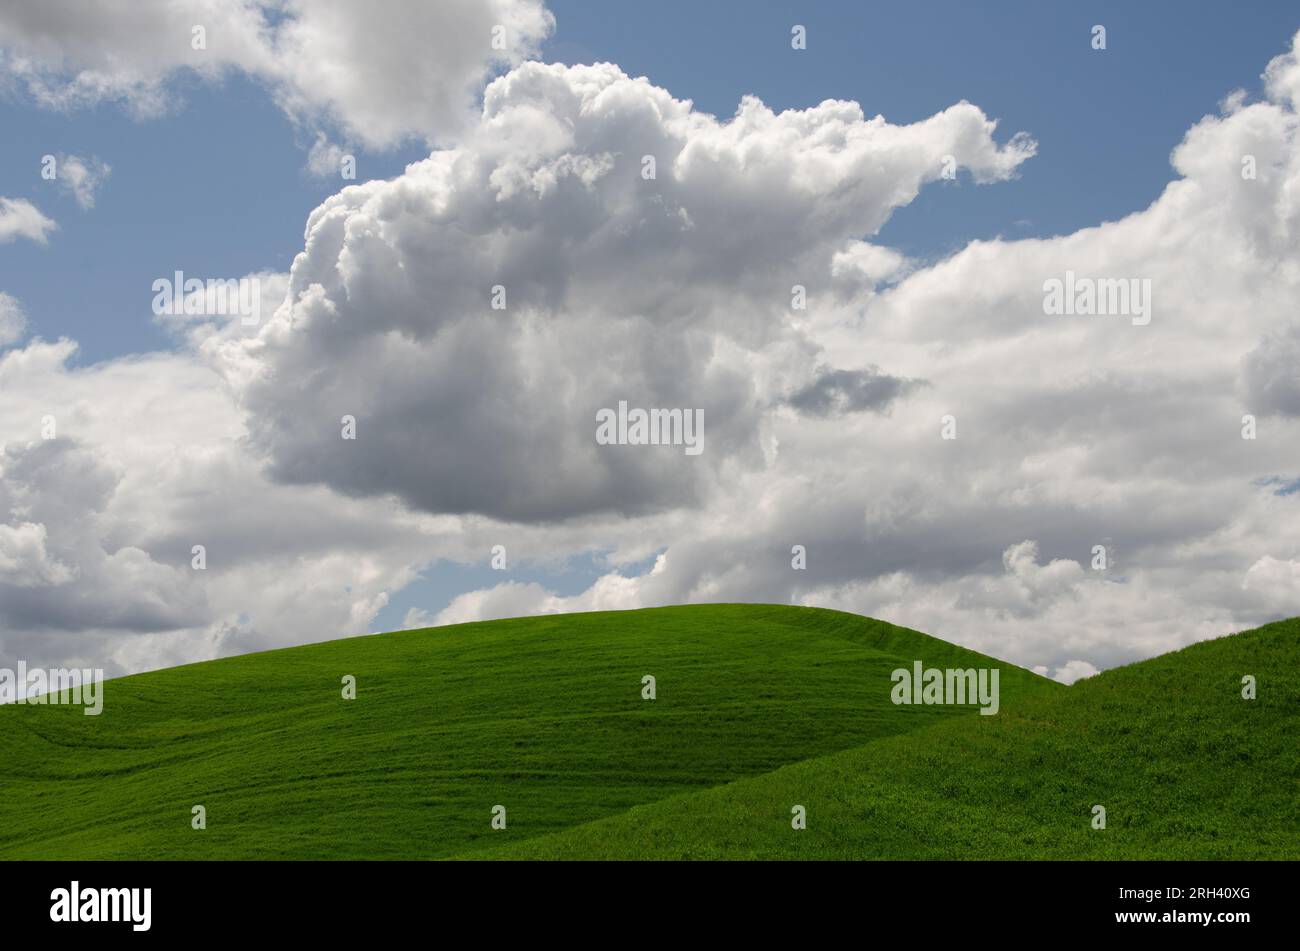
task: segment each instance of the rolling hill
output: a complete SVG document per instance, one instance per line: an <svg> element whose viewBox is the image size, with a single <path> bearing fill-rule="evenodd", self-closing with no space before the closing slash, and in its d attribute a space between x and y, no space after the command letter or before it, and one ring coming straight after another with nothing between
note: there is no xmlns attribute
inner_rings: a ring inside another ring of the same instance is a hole
<svg viewBox="0 0 1300 951"><path fill-rule="evenodd" d="M0 707L0 858L731 858L1300 857L1299 621L1282 622L1099 675L1069 688L917 632L838 611L765 605L703 605L506 620L346 639L175 668L109 681L99 718L62 706ZM927 667L996 667L1000 672L1000 712L982 717L974 706L894 705L890 672L919 660ZM1259 699L1242 700L1239 680L1249 672L1259 679ZM1094 804L1107 806L1107 829L1090 828ZM791 829L793 805L807 807L807 829ZM206 808L207 829L191 829L191 807ZM356 677L356 700L342 698L343 676ZM507 809L506 829L491 828L496 804ZM642 699L644 675L655 676L655 700Z"/></svg>

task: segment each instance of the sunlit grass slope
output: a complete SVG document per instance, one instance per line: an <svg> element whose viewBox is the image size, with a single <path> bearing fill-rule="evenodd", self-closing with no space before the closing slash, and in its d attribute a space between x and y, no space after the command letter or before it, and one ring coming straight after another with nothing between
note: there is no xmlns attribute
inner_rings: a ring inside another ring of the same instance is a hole
<svg viewBox="0 0 1300 951"><path fill-rule="evenodd" d="M967 821L960 805L973 784L1003 783L1022 808L998 821L1062 823L1050 807L1080 806L1065 789L1045 800L1042 788L1069 782L1054 770L1075 767L1054 744L1083 744L1078 718L1053 726L1052 700L1078 692L914 631L839 612L782 606L706 605L520 619L347 639L164 670L107 682L101 717L67 706L0 706L0 858L429 858L478 855L503 846L563 855L878 854L916 854L986 840L989 813L979 810L956 841L948 829ZM889 701L890 671L918 660L932 667L1000 667L1002 713L982 718L974 707L896 706ZM1092 710L1122 712L1130 729L1141 730L1155 714L1100 686ZM1269 699L1253 708L1205 713L1244 732L1278 712ZM1005 757L972 780L943 762L946 755L965 763L983 747ZM811 811L810 829L797 841L787 836L790 803L806 801ZM1241 751L1221 739L1212 749L1218 785ZM1108 720L1092 728L1137 756L1144 747ZM1249 766L1277 768L1271 746L1256 736ZM946 823L907 849L899 837L932 819ZM895 762L902 764L899 789L881 800ZM642 677L656 677L657 699L642 700ZM356 676L357 699L343 700L341 679ZM206 808L207 829L190 828L194 805ZM491 829L492 808L506 806L507 827ZM704 811L687 822L680 811L696 801ZM1102 770L1099 754L1087 756L1080 769ZM1199 750L1174 744L1183 762ZM1276 788L1259 808L1276 805ZM1036 825L1016 838L1034 840ZM917 791L928 776L936 788Z"/></svg>
<svg viewBox="0 0 1300 951"><path fill-rule="evenodd" d="M504 846L492 854L511 857L816 858L1300 859L1300 620L1292 619L1102 673L1064 690L1043 692L1006 707L998 716L950 718L921 731L876 740L712 789L682 795L556 834ZM806 806L807 829L795 832L789 823L792 803ZM1257 699L1242 699L1243 676L1256 677ZM1093 829L1093 806L1106 808L1106 829Z"/></svg>

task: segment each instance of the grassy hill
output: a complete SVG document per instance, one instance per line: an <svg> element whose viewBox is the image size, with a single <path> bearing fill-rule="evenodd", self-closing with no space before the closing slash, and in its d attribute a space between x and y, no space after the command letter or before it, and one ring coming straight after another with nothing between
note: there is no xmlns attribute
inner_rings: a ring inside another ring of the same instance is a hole
<svg viewBox="0 0 1300 951"><path fill-rule="evenodd" d="M785 607L719 605L511 620L340 640L166 670L107 682L103 715L88 718L71 706L0 707L0 857L186 858L233 857L445 857L562 829L684 792L703 789L948 719L978 717L975 708L895 707L888 700L889 672L918 658L936 666L989 666L998 663L918 633L843 613ZM1059 689L1028 672L1002 664L1002 709L1031 693ZM496 803L507 806L508 829L492 831L489 814ZM340 681L347 674L357 677L357 700L343 700ZM191 806L207 808L207 830L190 829ZM642 676L657 677L657 700L642 700Z"/></svg>
<svg viewBox="0 0 1300 951"><path fill-rule="evenodd" d="M712 605L519 619L348 639L165 670L107 682L103 715L89 718L71 706L0 706L0 858L876 857L1300 857L1299 623L1284 622L1106 673L1069 688L914 631L840 612L777 606ZM981 717L975 707L894 706L889 672L917 660L929 667L999 667L1002 711ZM1259 700L1240 699L1243 673L1257 675ZM790 829L793 804L807 806L808 829ZM1091 806L1108 809L1107 830L1090 830ZM489 827L495 804L507 806L508 829ZM207 808L207 830L189 827L194 804ZM341 698L342 676L357 677L357 700ZM657 699L641 699L645 674L657 677Z"/></svg>
<svg viewBox="0 0 1300 951"><path fill-rule="evenodd" d="M1065 690L1030 695L997 716L951 719L920 732L882 739L713 789L682 795L608 819L492 851L491 857L530 858L652 856L657 858L1120 859L1300 859L1300 619L1207 642L1084 680ZM792 832L788 822L791 802L806 806L808 829ZM1258 699L1243 700L1241 678L1249 672L1258 678ZM1106 830L1092 829L1092 808L1106 807Z"/></svg>

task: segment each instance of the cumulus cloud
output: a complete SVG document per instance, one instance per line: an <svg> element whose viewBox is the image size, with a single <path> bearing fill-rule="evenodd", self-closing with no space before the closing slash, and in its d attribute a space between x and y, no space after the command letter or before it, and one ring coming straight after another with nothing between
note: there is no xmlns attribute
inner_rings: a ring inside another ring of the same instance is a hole
<svg viewBox="0 0 1300 951"><path fill-rule="evenodd" d="M327 492L280 488L266 481L245 446L239 409L211 371L189 355L168 354L122 359L83 368L71 366L75 344L36 340L0 356L0 667L21 658L44 665L77 663L119 673L367 631L391 591L408 583L431 551L468 558L458 528L434 519L413 518L385 502L353 503ZM206 552L205 570L193 568L196 544Z"/></svg>
<svg viewBox="0 0 1300 951"><path fill-rule="evenodd" d="M118 484L120 476L94 454L70 440L53 439L18 446L6 445L0 464L0 512L6 512L12 522L0 526L7 551L0 577L0 626L27 630L36 625L61 630L81 630L91 627L121 631L148 632L178 628L194 617L195 599L178 568L157 563L134 545L107 550L94 537L92 528Z"/></svg>
<svg viewBox="0 0 1300 951"><path fill-rule="evenodd" d="M1269 609L1281 615L1288 615L1294 612L1300 601L1300 558L1280 558L1265 554L1254 562L1247 571L1242 582L1242 589L1259 600Z"/></svg>
<svg viewBox="0 0 1300 951"><path fill-rule="evenodd" d="M1053 679L1065 684L1072 684L1082 679L1096 675L1099 671L1091 664L1085 661L1072 660L1053 672Z"/></svg>
<svg viewBox="0 0 1300 951"><path fill-rule="evenodd" d="M0 244L9 243L19 238L25 238L40 244L48 244L48 234L57 228L57 224L26 199L0 197Z"/></svg>
<svg viewBox="0 0 1300 951"><path fill-rule="evenodd" d="M834 258L942 174L944 155L953 155L980 180L1006 179L1034 150L1024 135L997 146L992 121L966 102L906 127L866 118L856 103L834 101L777 114L750 97L724 122L609 64L572 67L527 63L487 87L482 120L458 148L436 152L395 179L346 188L310 215L304 251L293 264L286 301L256 339L209 347L212 356L240 386L253 440L282 482L326 484L352 496L395 494L417 510L534 522L612 513L635 515L701 504L718 477L764 464L763 419L793 391L795 407L816 414L884 407L909 387L875 368L818 375L820 347L791 317L793 284L830 286ZM593 439L597 413L624 400L632 407L702 410L705 451L696 457L665 447L601 447ZM355 443L339 440L342 416L357 418Z"/></svg>
<svg viewBox="0 0 1300 951"><path fill-rule="evenodd" d="M502 618L555 613L624 610L646 606L641 599L637 580L614 573L599 578L586 592L573 596L558 596L548 592L541 584L509 582L487 589L467 592L454 598L446 608L431 617L426 611L416 613L423 622L441 625L459 623L490 618ZM658 563L650 575L661 567Z"/></svg>
<svg viewBox="0 0 1300 951"><path fill-rule="evenodd" d="M884 246L857 241L832 256L831 274L842 286L842 290L847 294L861 294L883 284L895 282L915 268L916 264L900 252Z"/></svg>
<svg viewBox="0 0 1300 951"><path fill-rule="evenodd" d="M541 0L385 0L364 4L340 0L234 0L225 4L201 0L141 0L125 5L108 1L47 0L37 4L10 4L0 11L0 72L42 106L64 110L116 100L141 117L157 116L178 105L177 78L185 72L211 82L238 71L266 84L279 105L296 122L312 128L326 127L372 148L387 148L411 136L434 141L456 133L465 123L484 80L494 71L529 58L554 25Z"/></svg>
<svg viewBox="0 0 1300 951"><path fill-rule="evenodd" d="M889 412L765 417L767 453L759 469L737 471L691 522L643 523L644 542L666 552L656 573L627 578L611 571L625 604L762 599L822 605L881 616L1068 679L1298 612L1298 496L1274 488L1295 481L1294 302L1300 294L1300 160L1296 92L1300 88L1297 40L1268 67L1263 100L1237 95L1193 126L1171 154L1175 178L1152 205L1123 219L1055 238L976 242L934 266L918 267L868 249L809 243L833 268L808 289L824 295L799 327L834 366L881 366L891 377L927 380ZM1151 280L1151 322L1143 327L1121 316L1047 316L1043 285L1069 272L1090 279ZM485 591L459 598L446 618L556 608L548 593L515 590L502 603ZM1256 439L1243 439L1243 415L1262 414ZM794 545L807 548L807 569L791 568ZM1245 154L1257 158L1256 178L1241 175ZM585 594L559 600L567 608L584 604ZM947 416L953 417L955 439L942 438Z"/></svg>
<svg viewBox="0 0 1300 951"><path fill-rule="evenodd" d="M1067 685L1072 684L1082 679L1096 675L1099 671L1092 665L1085 661L1072 660L1051 672L1047 667L1039 666L1033 668L1034 672L1042 676L1050 678Z"/></svg>
<svg viewBox="0 0 1300 951"><path fill-rule="evenodd" d="M46 549L47 530L44 524L24 522L11 525L0 524L0 587L29 587L55 585L71 580L73 573L69 568L51 557Z"/></svg>

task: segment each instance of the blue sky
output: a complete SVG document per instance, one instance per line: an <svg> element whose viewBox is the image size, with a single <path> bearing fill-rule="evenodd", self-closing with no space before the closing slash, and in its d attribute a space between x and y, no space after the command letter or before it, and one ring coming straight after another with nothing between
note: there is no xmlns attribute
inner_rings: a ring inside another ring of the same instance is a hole
<svg viewBox="0 0 1300 951"><path fill-rule="evenodd" d="M973 238L1051 236L1144 208L1172 177L1167 157L1186 129L1238 85L1257 93L1260 68L1300 25L1300 10L1283 3L1236 5L1197 3L1170 4L914 3L903 4L823 3L600 4L563 0L550 5L558 24L542 58L569 63L609 60L722 117L732 114L741 95L753 93L774 109L803 108L827 98L853 99L894 123L920 120L965 97L999 120L1000 139L1022 129L1036 137L1040 150L1012 183L927 189L889 222L878 239L912 256L946 256ZM15 95L0 102L0 193L29 199L60 224L47 247L20 240L0 250L0 288L24 302L33 334L77 339L82 363L171 346L149 311L151 281L174 271L232 277L263 269L285 270L300 247L305 216L338 184L304 172L306 142L255 82L234 74L218 87L183 80L184 106L168 117L137 122L112 104L65 114L38 109ZM42 154L98 155L113 169L89 212L38 176ZM386 154L360 153L358 179L391 176L428 151L413 144ZM788 32L793 21L808 27L809 50L791 51ZM1088 44L1090 26L1105 23L1109 49L1094 53Z"/></svg>
<svg viewBox="0 0 1300 951"><path fill-rule="evenodd" d="M1023 130L1037 141L1037 152L1007 181L977 187L966 177L930 186L898 210L873 240L928 264L951 257L975 239L1045 237L1069 233L1146 209L1174 177L1169 158L1188 130L1238 87L1257 98L1264 65L1286 51L1300 23L1295 4L954 2L885 4L854 2L593 3L588 0L551 0L557 28L541 48L542 60L569 64L608 61L722 118L732 116L742 95L754 94L775 110L811 107L826 99L857 100L868 117L880 114L896 126L923 120L964 99L999 121L998 143ZM285 271L302 248L306 216L343 184L337 177L316 178L305 169L315 130L296 127L258 79L232 70L218 85L181 72L168 84L174 105L164 117L138 121L113 102L65 113L37 107L16 82L0 90L0 195L29 200L59 224L46 245L24 239L0 245L0 290L22 302L32 336L76 339L82 367L131 354L183 348L158 325L150 310L153 281L179 270L190 276L234 278L258 271ZM434 562L419 581L396 592L370 625L376 630L398 627L410 608L435 613L458 594L510 581L539 583L555 596L578 595L609 569L581 546L556 553L557 569L515 564L504 574L478 565ZM46 153L96 157L113 168L90 210L38 174ZM414 140L385 152L357 148L359 180L393 178L429 148ZM972 542L980 570L1005 558L988 531ZM838 337L824 348L853 363L875 360ZM1053 541L1042 531L1048 556L1082 545L1074 536ZM808 49L791 50L789 32L795 22L807 27ZM1099 22L1107 29L1107 50L1091 49L1091 27ZM1081 507L1068 500L1059 514L1068 521ZM629 574L646 572L650 561L624 567ZM1163 539L1163 523L1149 533Z"/></svg>

